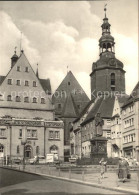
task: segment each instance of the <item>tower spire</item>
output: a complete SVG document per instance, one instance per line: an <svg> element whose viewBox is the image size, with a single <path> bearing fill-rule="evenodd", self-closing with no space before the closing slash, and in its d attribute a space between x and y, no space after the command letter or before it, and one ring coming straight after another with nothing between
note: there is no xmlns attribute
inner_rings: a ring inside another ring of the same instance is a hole
<svg viewBox="0 0 139 195"><path fill-rule="evenodd" d="M37 66L36 75L38 79L39 77L38 68L38 64L37 62Z"/></svg>

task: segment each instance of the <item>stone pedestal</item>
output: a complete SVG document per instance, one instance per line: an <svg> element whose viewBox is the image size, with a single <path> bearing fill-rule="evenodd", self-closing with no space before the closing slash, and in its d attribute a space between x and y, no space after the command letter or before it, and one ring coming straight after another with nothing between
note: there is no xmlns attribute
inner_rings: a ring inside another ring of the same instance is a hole
<svg viewBox="0 0 139 195"><path fill-rule="evenodd" d="M107 156L107 138L101 136L99 137L100 136L92 138L91 143L91 156L89 157L94 158L106 158Z"/></svg>

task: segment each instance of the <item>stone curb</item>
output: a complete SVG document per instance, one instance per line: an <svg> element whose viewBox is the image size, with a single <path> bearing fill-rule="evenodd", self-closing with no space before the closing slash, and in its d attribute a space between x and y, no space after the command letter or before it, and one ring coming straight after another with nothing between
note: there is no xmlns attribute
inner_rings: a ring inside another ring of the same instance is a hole
<svg viewBox="0 0 139 195"><path fill-rule="evenodd" d="M81 184L90 186L98 188L110 190L114 191L127 193L130 194L139 194L139 191L136 190L126 189L118 187L113 187L113 188L111 187L100 185L96 183L92 183L78 180L74 179L64 178L56 176L48 175L40 173L31 172L15 169L14 169L10 167L2 167L0 168L9 169L15 171L21 172L29 174L37 175L46 177L56 179L63 180L69 182Z"/></svg>

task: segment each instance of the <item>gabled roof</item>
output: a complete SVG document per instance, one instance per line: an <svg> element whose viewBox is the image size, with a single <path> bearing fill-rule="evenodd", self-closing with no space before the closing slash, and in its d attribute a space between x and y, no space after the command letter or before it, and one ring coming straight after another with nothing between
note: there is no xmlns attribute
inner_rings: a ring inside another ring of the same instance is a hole
<svg viewBox="0 0 139 195"><path fill-rule="evenodd" d="M125 102L122 106L122 108L123 108L132 103L135 101L139 100L139 80L138 82L131 93L129 97L127 98Z"/></svg>
<svg viewBox="0 0 139 195"><path fill-rule="evenodd" d="M63 80L59 86L56 90L56 94L57 93L60 95L56 97L53 94L52 100L55 105L55 111L56 115L62 116L60 115L64 114L62 112L62 108L60 111L57 107L57 104L61 104L63 109L64 104L65 105L66 100L70 93L72 100L73 98L73 102L75 105L75 110L77 107L77 110L80 114L84 108L89 101L90 101L84 90L82 88L78 81L77 81L75 77L71 71L69 71L66 76Z"/></svg>
<svg viewBox="0 0 139 195"><path fill-rule="evenodd" d="M84 123L81 123L82 126L86 124L95 118L95 116L97 113L98 112L100 113L102 118L111 118L112 116L113 109L114 103L114 101L115 97L113 96L109 96L111 97L98 97L98 98L94 104L94 105L83 122Z"/></svg>
<svg viewBox="0 0 139 195"><path fill-rule="evenodd" d="M71 95L72 94L69 94L66 99L62 112L61 117L68 118L76 118L78 115L79 114L73 99Z"/></svg>
<svg viewBox="0 0 139 195"><path fill-rule="evenodd" d="M39 78L41 84L43 88L46 93L48 92L48 94L51 94L51 88L50 79L41 79Z"/></svg>
<svg viewBox="0 0 139 195"><path fill-rule="evenodd" d="M77 119L76 119L72 122L74 123L80 120L80 119L87 111L90 106L94 101L94 99L88 102L88 103L82 111Z"/></svg>

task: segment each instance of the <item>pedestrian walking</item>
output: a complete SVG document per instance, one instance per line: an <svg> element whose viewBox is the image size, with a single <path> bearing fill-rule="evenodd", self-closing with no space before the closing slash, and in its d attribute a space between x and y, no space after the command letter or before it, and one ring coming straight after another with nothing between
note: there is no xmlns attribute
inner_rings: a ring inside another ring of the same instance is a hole
<svg viewBox="0 0 139 195"><path fill-rule="evenodd" d="M105 175L106 169L107 161L104 161L104 158L102 158L99 163L100 165L101 179L104 178L104 173Z"/></svg>
<svg viewBox="0 0 139 195"><path fill-rule="evenodd" d="M129 173L129 165L127 161L123 158L121 158L123 157L119 158L118 171L118 178L121 179L122 179L123 183L124 183L130 174Z"/></svg>

